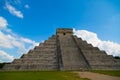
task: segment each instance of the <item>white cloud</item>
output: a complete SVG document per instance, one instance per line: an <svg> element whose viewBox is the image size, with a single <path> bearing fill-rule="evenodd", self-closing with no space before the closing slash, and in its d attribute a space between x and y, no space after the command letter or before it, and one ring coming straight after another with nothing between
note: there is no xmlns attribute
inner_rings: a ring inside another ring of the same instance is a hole
<svg viewBox="0 0 120 80"><path fill-rule="evenodd" d="M36 42L29 39L21 37L20 39L22 39L20 40L26 43L34 43Z"/></svg>
<svg viewBox="0 0 120 80"><path fill-rule="evenodd" d="M33 48L33 47L38 45L38 43L27 38L22 37L17 35L13 35L12 33L8 33L6 34L1 31L0 32L0 48L3 49L8 49L10 52L10 50L14 50L14 54L18 55L16 54L20 53L18 54L23 54L29 52L27 51ZM6 54L8 53L5 51L3 51L7 53ZM0 60L2 59L1 57ZM15 55L14 57L16 57Z"/></svg>
<svg viewBox="0 0 120 80"><path fill-rule="evenodd" d="M0 29L2 29L6 28L8 24L6 19L4 17L0 16Z"/></svg>
<svg viewBox="0 0 120 80"><path fill-rule="evenodd" d="M1 50L0 51L0 63L5 61L8 62L13 61L14 57L5 52Z"/></svg>
<svg viewBox="0 0 120 80"><path fill-rule="evenodd" d="M30 8L28 4L26 4L25 7L26 9Z"/></svg>
<svg viewBox="0 0 120 80"><path fill-rule="evenodd" d="M11 57L10 54L15 54L16 56L19 52L19 54L27 53L27 51L33 48L33 47L38 45L38 43L30 39L22 37L23 36L18 36L18 35L12 32L12 30L7 28L7 20L5 18L1 17L0 18L0 28L6 28L4 30L0 30L0 62L12 61L13 59L12 55ZM10 53L12 51L14 51L14 53ZM17 57L15 56L14 56L15 58ZM8 53L9 52L9 55Z"/></svg>
<svg viewBox="0 0 120 80"><path fill-rule="evenodd" d="M0 31L0 47L5 48L12 48L12 46L10 42L11 42L11 39L9 35L5 35L4 33Z"/></svg>
<svg viewBox="0 0 120 80"><path fill-rule="evenodd" d="M15 10L17 9L8 3L6 3L6 7L9 12L14 15L20 18L23 18L23 15L21 11L17 10Z"/></svg>
<svg viewBox="0 0 120 80"><path fill-rule="evenodd" d="M80 37L84 40L85 40L89 43L91 43L94 47L98 47L102 50L104 50L108 53L107 54L115 56L120 56L120 44L110 41L103 41L97 37L97 34L86 30L74 30L74 34L78 36L79 37Z"/></svg>
<svg viewBox="0 0 120 80"><path fill-rule="evenodd" d="M19 48L19 50L24 50L25 49L25 45L28 44L32 45L36 45L39 43L36 43L36 42L26 38L21 37L17 35L12 35L11 33L7 34L5 34L2 32L0 32L0 47L4 48L8 48L11 49L17 47L15 48Z"/></svg>
<svg viewBox="0 0 120 80"><path fill-rule="evenodd" d="M4 33L0 31L0 47L4 48L8 48L11 49L15 47L19 48L23 48L24 47L23 44L25 44L21 41L20 41L18 37L11 34L4 34Z"/></svg>
<svg viewBox="0 0 120 80"><path fill-rule="evenodd" d="M20 40L25 43L32 44L33 44L33 45L29 47L27 51L30 49L34 48L34 46L38 46L39 44L39 43L34 41L27 38L25 38L21 37Z"/></svg>

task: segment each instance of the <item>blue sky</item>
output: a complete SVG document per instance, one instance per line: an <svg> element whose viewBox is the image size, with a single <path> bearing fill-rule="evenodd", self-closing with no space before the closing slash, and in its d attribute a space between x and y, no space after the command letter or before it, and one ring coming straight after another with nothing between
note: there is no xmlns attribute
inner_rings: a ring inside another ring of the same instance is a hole
<svg viewBox="0 0 120 80"><path fill-rule="evenodd" d="M118 45L119 47L120 41L120 0L0 0L0 14L1 20L0 25L0 29L2 37L0 36L3 41L1 41L2 46L0 46L0 50L2 55L3 53L7 55L12 56L11 58L15 58L20 56L22 55L21 53L26 51L39 42L40 42L47 39L53 34L55 34L56 28L74 28L78 33L80 29L81 30L85 30L89 32L93 33L97 35L96 37L98 38L102 41L109 41L114 43ZM8 41L13 39L14 37L15 39L13 40L20 42L18 47L15 44L15 42L11 43L7 43L12 45L11 46L5 47L3 43L6 37L7 37ZM3 61L10 61L5 58L3 59L1 59L1 63ZM13 37L11 39L8 35L12 36ZM81 34L75 33L79 36ZM2 24L7 24L5 25ZM3 37L6 36L5 38ZM89 38L84 38L87 39Z"/></svg>

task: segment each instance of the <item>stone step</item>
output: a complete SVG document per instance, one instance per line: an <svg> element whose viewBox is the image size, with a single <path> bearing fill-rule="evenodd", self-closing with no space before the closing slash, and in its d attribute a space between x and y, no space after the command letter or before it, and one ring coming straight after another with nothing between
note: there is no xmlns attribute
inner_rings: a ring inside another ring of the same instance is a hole
<svg viewBox="0 0 120 80"><path fill-rule="evenodd" d="M86 68L86 64L83 59L80 55L78 47L77 48L76 44L72 38L72 36L68 37L59 37L60 41L61 53L62 53L63 65L65 70L77 70L81 68Z"/></svg>

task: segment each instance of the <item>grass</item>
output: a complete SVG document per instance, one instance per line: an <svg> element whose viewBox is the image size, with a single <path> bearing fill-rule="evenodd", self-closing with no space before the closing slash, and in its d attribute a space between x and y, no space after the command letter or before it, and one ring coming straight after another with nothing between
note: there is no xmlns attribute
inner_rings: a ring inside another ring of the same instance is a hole
<svg viewBox="0 0 120 80"><path fill-rule="evenodd" d="M68 71L8 71L2 72L1 70L0 75L0 80L90 80L86 78L80 78L77 73L75 73Z"/></svg>
<svg viewBox="0 0 120 80"><path fill-rule="evenodd" d="M89 80L91 79L84 78L80 78L78 74L71 71L0 71L0 80ZM114 71L110 70L92 70L91 72L99 73L113 76L117 76L120 77L120 69L119 71L115 71L114 69Z"/></svg>
<svg viewBox="0 0 120 80"><path fill-rule="evenodd" d="M120 77L120 70L92 70L94 71L90 71L93 72L103 74L108 75Z"/></svg>

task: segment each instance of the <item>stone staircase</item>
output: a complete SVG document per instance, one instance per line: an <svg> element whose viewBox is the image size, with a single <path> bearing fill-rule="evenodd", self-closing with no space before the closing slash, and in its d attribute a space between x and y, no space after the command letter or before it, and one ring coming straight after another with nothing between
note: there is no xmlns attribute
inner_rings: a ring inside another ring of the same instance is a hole
<svg viewBox="0 0 120 80"><path fill-rule="evenodd" d="M85 69L86 71L87 67L86 63L83 57L80 52L80 51L75 42L72 36L68 36L64 35L66 36L59 36L60 46L62 58L63 64L63 69L66 70L76 70Z"/></svg>

